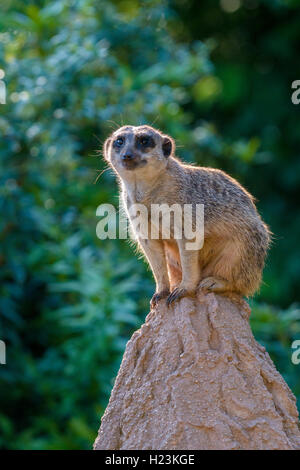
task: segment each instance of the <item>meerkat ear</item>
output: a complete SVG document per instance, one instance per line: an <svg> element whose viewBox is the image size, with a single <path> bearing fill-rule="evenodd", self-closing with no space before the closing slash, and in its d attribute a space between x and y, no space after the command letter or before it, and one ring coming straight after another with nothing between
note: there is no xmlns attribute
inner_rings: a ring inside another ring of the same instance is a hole
<svg viewBox="0 0 300 470"><path fill-rule="evenodd" d="M109 158L108 151L111 140L110 136L109 139L108 137L104 143L103 148L103 155L105 160L109 160Z"/></svg>
<svg viewBox="0 0 300 470"><path fill-rule="evenodd" d="M173 140L169 137L165 137L163 138L162 147L163 153L166 158L170 156L173 153L175 145Z"/></svg>

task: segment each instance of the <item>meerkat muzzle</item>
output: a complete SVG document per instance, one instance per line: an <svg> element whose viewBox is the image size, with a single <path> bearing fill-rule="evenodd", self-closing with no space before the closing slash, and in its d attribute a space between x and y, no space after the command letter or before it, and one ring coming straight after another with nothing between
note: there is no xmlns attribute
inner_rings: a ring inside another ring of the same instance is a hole
<svg viewBox="0 0 300 470"><path fill-rule="evenodd" d="M132 170L138 167L138 166L145 165L146 161L141 159L141 157L140 156L133 153L125 153L121 158L122 163L123 167L129 170Z"/></svg>

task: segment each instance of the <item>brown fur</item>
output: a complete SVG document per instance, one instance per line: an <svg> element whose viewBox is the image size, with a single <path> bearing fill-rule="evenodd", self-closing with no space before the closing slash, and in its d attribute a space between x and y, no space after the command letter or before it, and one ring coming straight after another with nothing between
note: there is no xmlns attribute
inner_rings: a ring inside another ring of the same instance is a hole
<svg viewBox="0 0 300 470"><path fill-rule="evenodd" d="M236 293L242 296L252 295L259 287L265 259L270 239L269 231L256 210L253 197L235 180L221 170L210 168L186 165L174 156L174 143L172 139L150 126L124 126L112 134L104 144L104 155L119 176L123 201L127 212L133 203L142 203L150 210L152 204L204 204L205 235L203 248L197 251L187 252L183 244L174 239L144 240L138 239L138 243L149 261L157 283L157 288L153 303L170 293L167 302L171 302L184 295L193 294L198 289L220 292ZM122 156L127 153L133 155L137 165L134 169L125 169L121 163ZM153 139L152 146L144 149L139 148L138 139L141 134L149 135ZM113 143L119 136L124 136L124 144L120 149L115 147ZM145 224L151 225L151 219Z"/></svg>

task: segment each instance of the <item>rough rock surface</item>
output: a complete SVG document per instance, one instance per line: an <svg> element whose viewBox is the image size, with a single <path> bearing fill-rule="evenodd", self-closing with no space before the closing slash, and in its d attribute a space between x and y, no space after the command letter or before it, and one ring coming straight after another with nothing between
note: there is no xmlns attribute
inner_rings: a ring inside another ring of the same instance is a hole
<svg viewBox="0 0 300 470"><path fill-rule="evenodd" d="M184 298L168 309L163 300L147 317L142 327L134 333L127 345L121 366L94 447L98 449L182 449L300 449L300 436L295 398L274 365L265 349L254 340L248 321L250 310L246 303L210 293L194 299Z"/></svg>

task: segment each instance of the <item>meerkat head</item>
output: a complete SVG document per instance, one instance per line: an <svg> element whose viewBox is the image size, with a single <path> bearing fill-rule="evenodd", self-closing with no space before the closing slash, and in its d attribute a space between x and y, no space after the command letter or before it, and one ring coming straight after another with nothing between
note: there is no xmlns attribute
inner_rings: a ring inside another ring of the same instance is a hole
<svg viewBox="0 0 300 470"><path fill-rule="evenodd" d="M141 175L144 178L160 171L166 167L167 163L168 157L174 153L175 145L173 139L157 130L149 126L145 125L143 126L124 126L115 131L104 143L104 157L121 177L125 179L129 172L133 172L137 175Z"/></svg>

